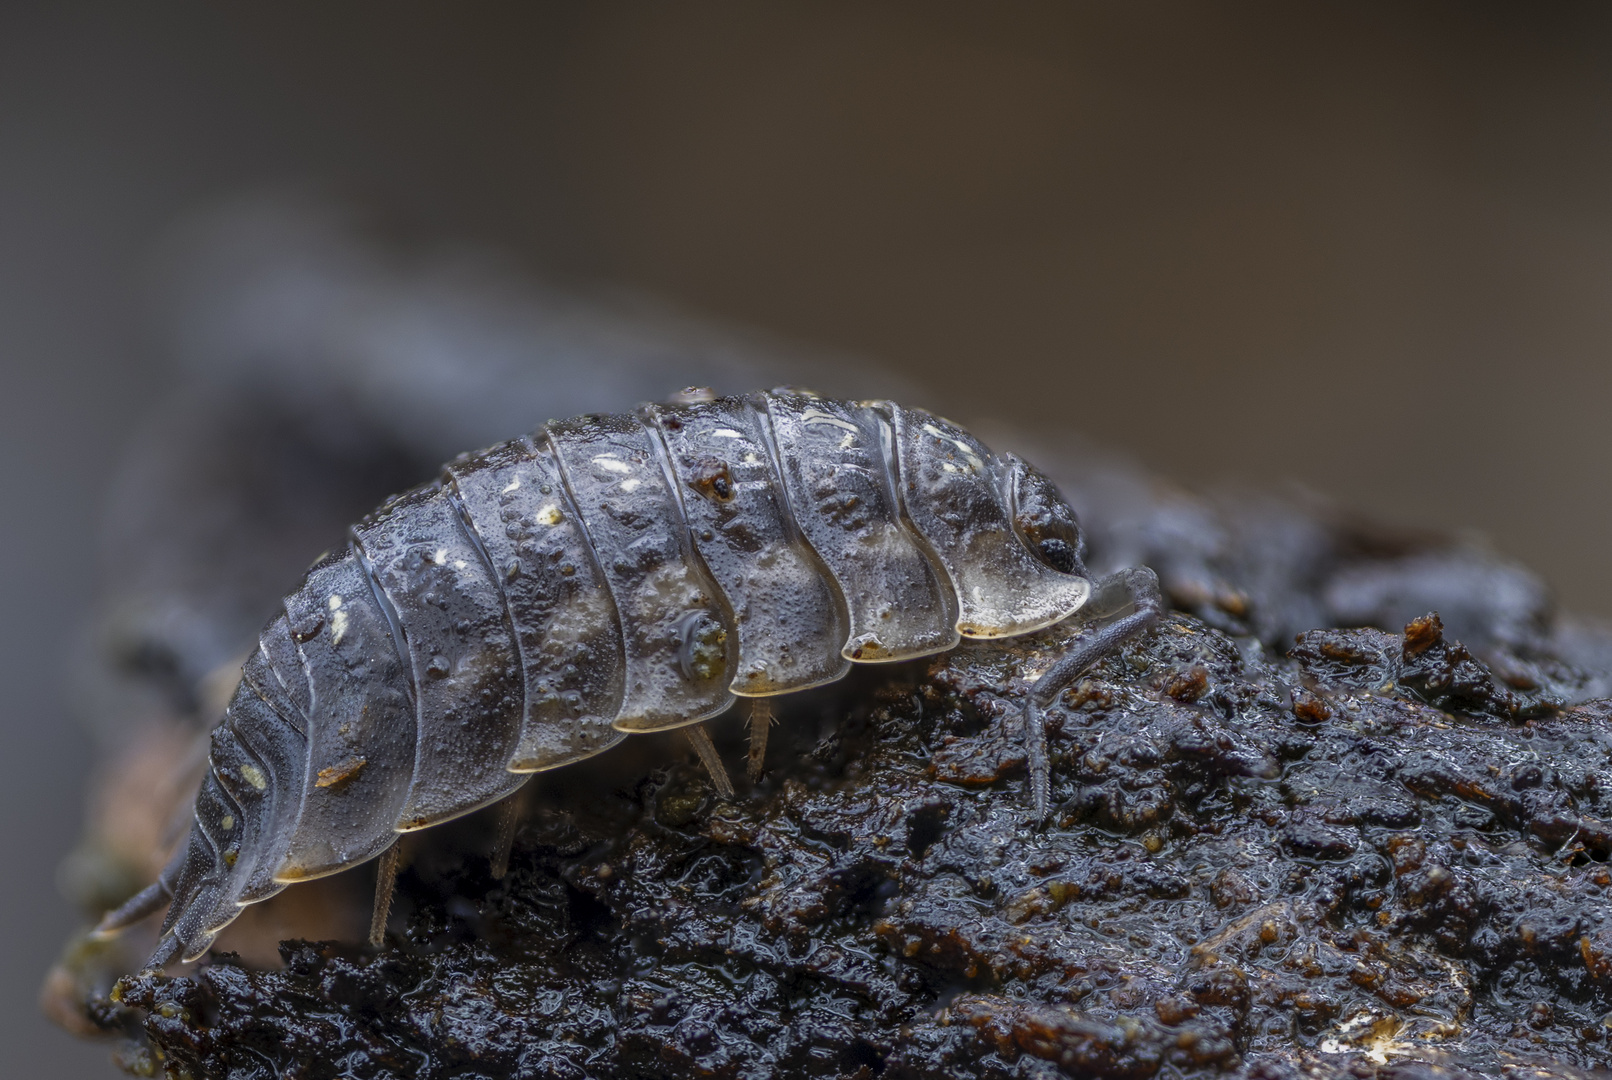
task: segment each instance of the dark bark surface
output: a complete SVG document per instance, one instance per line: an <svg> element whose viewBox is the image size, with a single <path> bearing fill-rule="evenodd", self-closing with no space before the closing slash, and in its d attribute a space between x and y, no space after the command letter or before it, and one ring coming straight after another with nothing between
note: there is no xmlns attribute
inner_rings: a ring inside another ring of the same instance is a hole
<svg viewBox="0 0 1612 1080"><path fill-rule="evenodd" d="M1079 624L906 666L863 670L823 691L779 699L765 780L721 802L680 735L643 736L529 783L510 875L495 882L488 867L495 823L486 813L411 836L385 948L363 949L371 869L297 886L245 911L202 965L127 977L153 944L149 923L114 941L71 943L44 992L51 1016L78 1033L112 1035L130 1072L205 1080L448 1078L1252 1076L1388 1078L1578 1076L1612 1059L1612 702L1612 630L1555 611L1537 577L1469 541L1376 528L1304 499L1261 492L1184 493L1079 446L1076 415L1063 431L981 433L1046 469L1082 516L1095 572L1151 565L1174 612L1157 631L1097 666L1050 709L1054 814L1034 829L1024 789L1022 695ZM178 394L124 461L109 516L99 629L78 681L104 760L83 842L61 877L91 920L153 879L194 790L197 750L262 622L311 556L388 493L427 477L443 456L553 415L628 404L698 377L738 392L813 374L829 392L883 394L875 368L858 381L838 368L520 288L464 288L393 269L317 274L313 314L254 323L244 302L221 334L246 361ZM308 274L301 256L236 289L248 301ZM742 773L742 721L715 725L731 772ZM1345 469L1322 438L1292 451ZM436 334L393 333L403 310Z"/></svg>
<svg viewBox="0 0 1612 1080"><path fill-rule="evenodd" d="M692 758L638 771L606 759L534 783L509 878L492 881L476 821L422 841L401 879L391 941L377 954L348 945L286 942L283 971L251 970L219 955L188 976L135 975L89 1007L97 1022L135 1037L130 1066L195 1077L819 1077L1259 1075L1450 1076L1528 1067L1559 1076L1606 1061L1612 993L1612 728L1606 703L1557 707L1577 686L1570 673L1510 686L1427 619L1396 635L1367 628L1306 633L1286 659L1181 615L1098 667L1051 711L1055 812L1046 829L1032 828L1024 796L1019 704L1026 684L1077 626L860 677L833 694L792 700L774 737L767 781L719 802Z"/></svg>

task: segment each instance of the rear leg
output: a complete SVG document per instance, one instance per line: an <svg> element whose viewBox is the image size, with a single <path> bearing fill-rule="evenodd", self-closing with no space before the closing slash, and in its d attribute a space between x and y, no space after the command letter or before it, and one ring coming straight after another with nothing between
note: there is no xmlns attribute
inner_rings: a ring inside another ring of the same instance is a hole
<svg viewBox="0 0 1612 1080"><path fill-rule="evenodd" d="M735 790L705 725L701 723L687 726L683 729L708 772L719 797L731 800L735 794Z"/></svg>
<svg viewBox="0 0 1612 1080"><path fill-rule="evenodd" d="M752 784L760 782L764 772L764 762L770 727L773 719L771 699L767 697L758 697L751 700L750 727L750 743L747 764L747 777Z"/></svg>
<svg viewBox="0 0 1612 1080"><path fill-rule="evenodd" d="M377 882L368 941L372 947L382 946L391 908L396 878L398 871L402 837L400 837L380 855L377 866Z"/></svg>
<svg viewBox="0 0 1612 1080"><path fill-rule="evenodd" d="M507 875L515 837L522 814L525 786L497 805L496 837L494 849L490 856L490 871L494 880L501 880Z"/></svg>
<svg viewBox="0 0 1612 1080"><path fill-rule="evenodd" d="M1134 610L1110 623L1092 629L1074 640L1063 655L1033 684L1025 702L1025 735L1034 819L1038 824L1046 819L1050 798L1050 760L1048 754L1045 711L1058 694L1095 663L1156 625L1164 610L1156 574L1146 567L1119 571L1097 583L1089 606L1098 616L1134 606Z"/></svg>
<svg viewBox="0 0 1612 1080"><path fill-rule="evenodd" d="M120 907L106 914L92 933L96 938L109 938L115 936L124 929L167 907L173 899L167 883L160 879L137 894Z"/></svg>

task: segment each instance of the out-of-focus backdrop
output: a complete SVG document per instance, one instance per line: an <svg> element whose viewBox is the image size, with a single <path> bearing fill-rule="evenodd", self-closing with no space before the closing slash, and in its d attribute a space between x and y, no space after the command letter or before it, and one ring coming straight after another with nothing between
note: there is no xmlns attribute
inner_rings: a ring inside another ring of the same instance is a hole
<svg viewBox="0 0 1612 1080"><path fill-rule="evenodd" d="M1189 486L1233 474L1265 485L1290 481L1401 524L1477 529L1541 573L1567 608L1612 613L1612 425L1604 422L1612 374L1612 10L1603 5L941 4L154 5L9 2L0 8L0 434L9 480L0 510L0 814L5 826L0 1031L8 1075L110 1076L105 1051L48 1028L33 1004L39 978L79 916L57 896L51 875L76 833L89 740L68 716L71 644L95 591L96 532L121 445L180 374L148 283L174 224L248 188L325 187L432 234L495 247L561 281L637 287L704 314L884 363L930 406L964 421L1081 433Z"/></svg>

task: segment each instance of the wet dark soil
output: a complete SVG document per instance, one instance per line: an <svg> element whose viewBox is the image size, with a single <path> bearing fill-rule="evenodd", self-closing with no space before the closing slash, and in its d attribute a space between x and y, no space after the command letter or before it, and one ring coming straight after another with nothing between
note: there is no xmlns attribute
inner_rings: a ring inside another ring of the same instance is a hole
<svg viewBox="0 0 1612 1080"><path fill-rule="evenodd" d="M785 699L763 783L725 803L677 742L660 762L609 758L541 778L532 786L509 877L490 878L482 821L436 830L411 853L385 949L290 940L281 946L284 970L252 970L221 954L183 977L132 975L87 1006L94 1023L129 1038L123 1061L136 1074L214 1078L813 1077L1343 1077L1578 1076L1612 1059L1612 702L1579 702L1587 677L1550 657L1512 658L1503 679L1426 616L1397 634L1367 627L1302 633L1287 657L1178 613L1157 631L1097 666L1051 710L1055 812L1040 829L1027 812L1020 712L1023 690L1079 626L857 676L826 697ZM736 768L742 751L734 721L725 753Z"/></svg>
<svg viewBox="0 0 1612 1080"><path fill-rule="evenodd" d="M740 717L715 724L739 797L718 801L681 735L643 736L531 783L509 876L490 877L493 819L483 814L411 837L385 948L362 948L372 867L297 886L244 912L200 965L126 978L152 946L155 919L111 941L74 941L45 984L44 1007L71 1031L112 1036L129 1072L206 1080L448 1078L1256 1076L1405 1080L1582 1075L1612 1060L1611 808L1612 629L1557 610L1537 576L1468 538L1381 527L1300 495L1241 489L1184 492L1079 442L1068 430L979 432L1045 468L1080 512L1094 570L1152 566L1174 612L1159 630L1099 665L1051 709L1055 811L1043 828L1028 818L1019 710L1024 689L1079 625L900 668L862 669L823 692L780 699L765 780L746 785ZM373 246L372 241L267 207L225 223L191 266L256 267L182 316L172 337L237 357L180 386L121 460L105 528L100 614L72 681L102 750L83 841L60 877L88 924L153 879L184 824L206 740L263 622L311 559L386 495L430 477L446 456L554 417L655 397L691 380L733 391L804 379L834 393L904 398L873 365L785 351L722 328L463 272L463 263ZM1336 456L1323 438L1294 451Z"/></svg>

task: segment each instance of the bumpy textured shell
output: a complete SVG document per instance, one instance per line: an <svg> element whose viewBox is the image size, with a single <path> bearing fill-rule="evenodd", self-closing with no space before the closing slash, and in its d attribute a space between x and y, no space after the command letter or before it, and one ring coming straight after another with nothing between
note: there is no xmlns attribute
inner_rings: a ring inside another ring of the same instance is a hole
<svg viewBox="0 0 1612 1080"><path fill-rule="evenodd" d="M158 883L172 899L164 929L186 960L200 955L242 908L297 882L344 870L382 853L401 832L429 827L507 797L534 773L596 755L630 734L690 725L725 711L737 696L773 696L841 678L851 662L897 661L951 649L960 638L1019 635L1065 618L1086 603L1091 584L1036 557L1037 527L1018 506L1036 504L1036 521L1074 520L1043 477L1017 458L994 455L966 431L922 410L782 390L562 421L448 465L439 481L396 497L352 529L349 548L321 559L264 632L213 740L190 838Z"/></svg>

